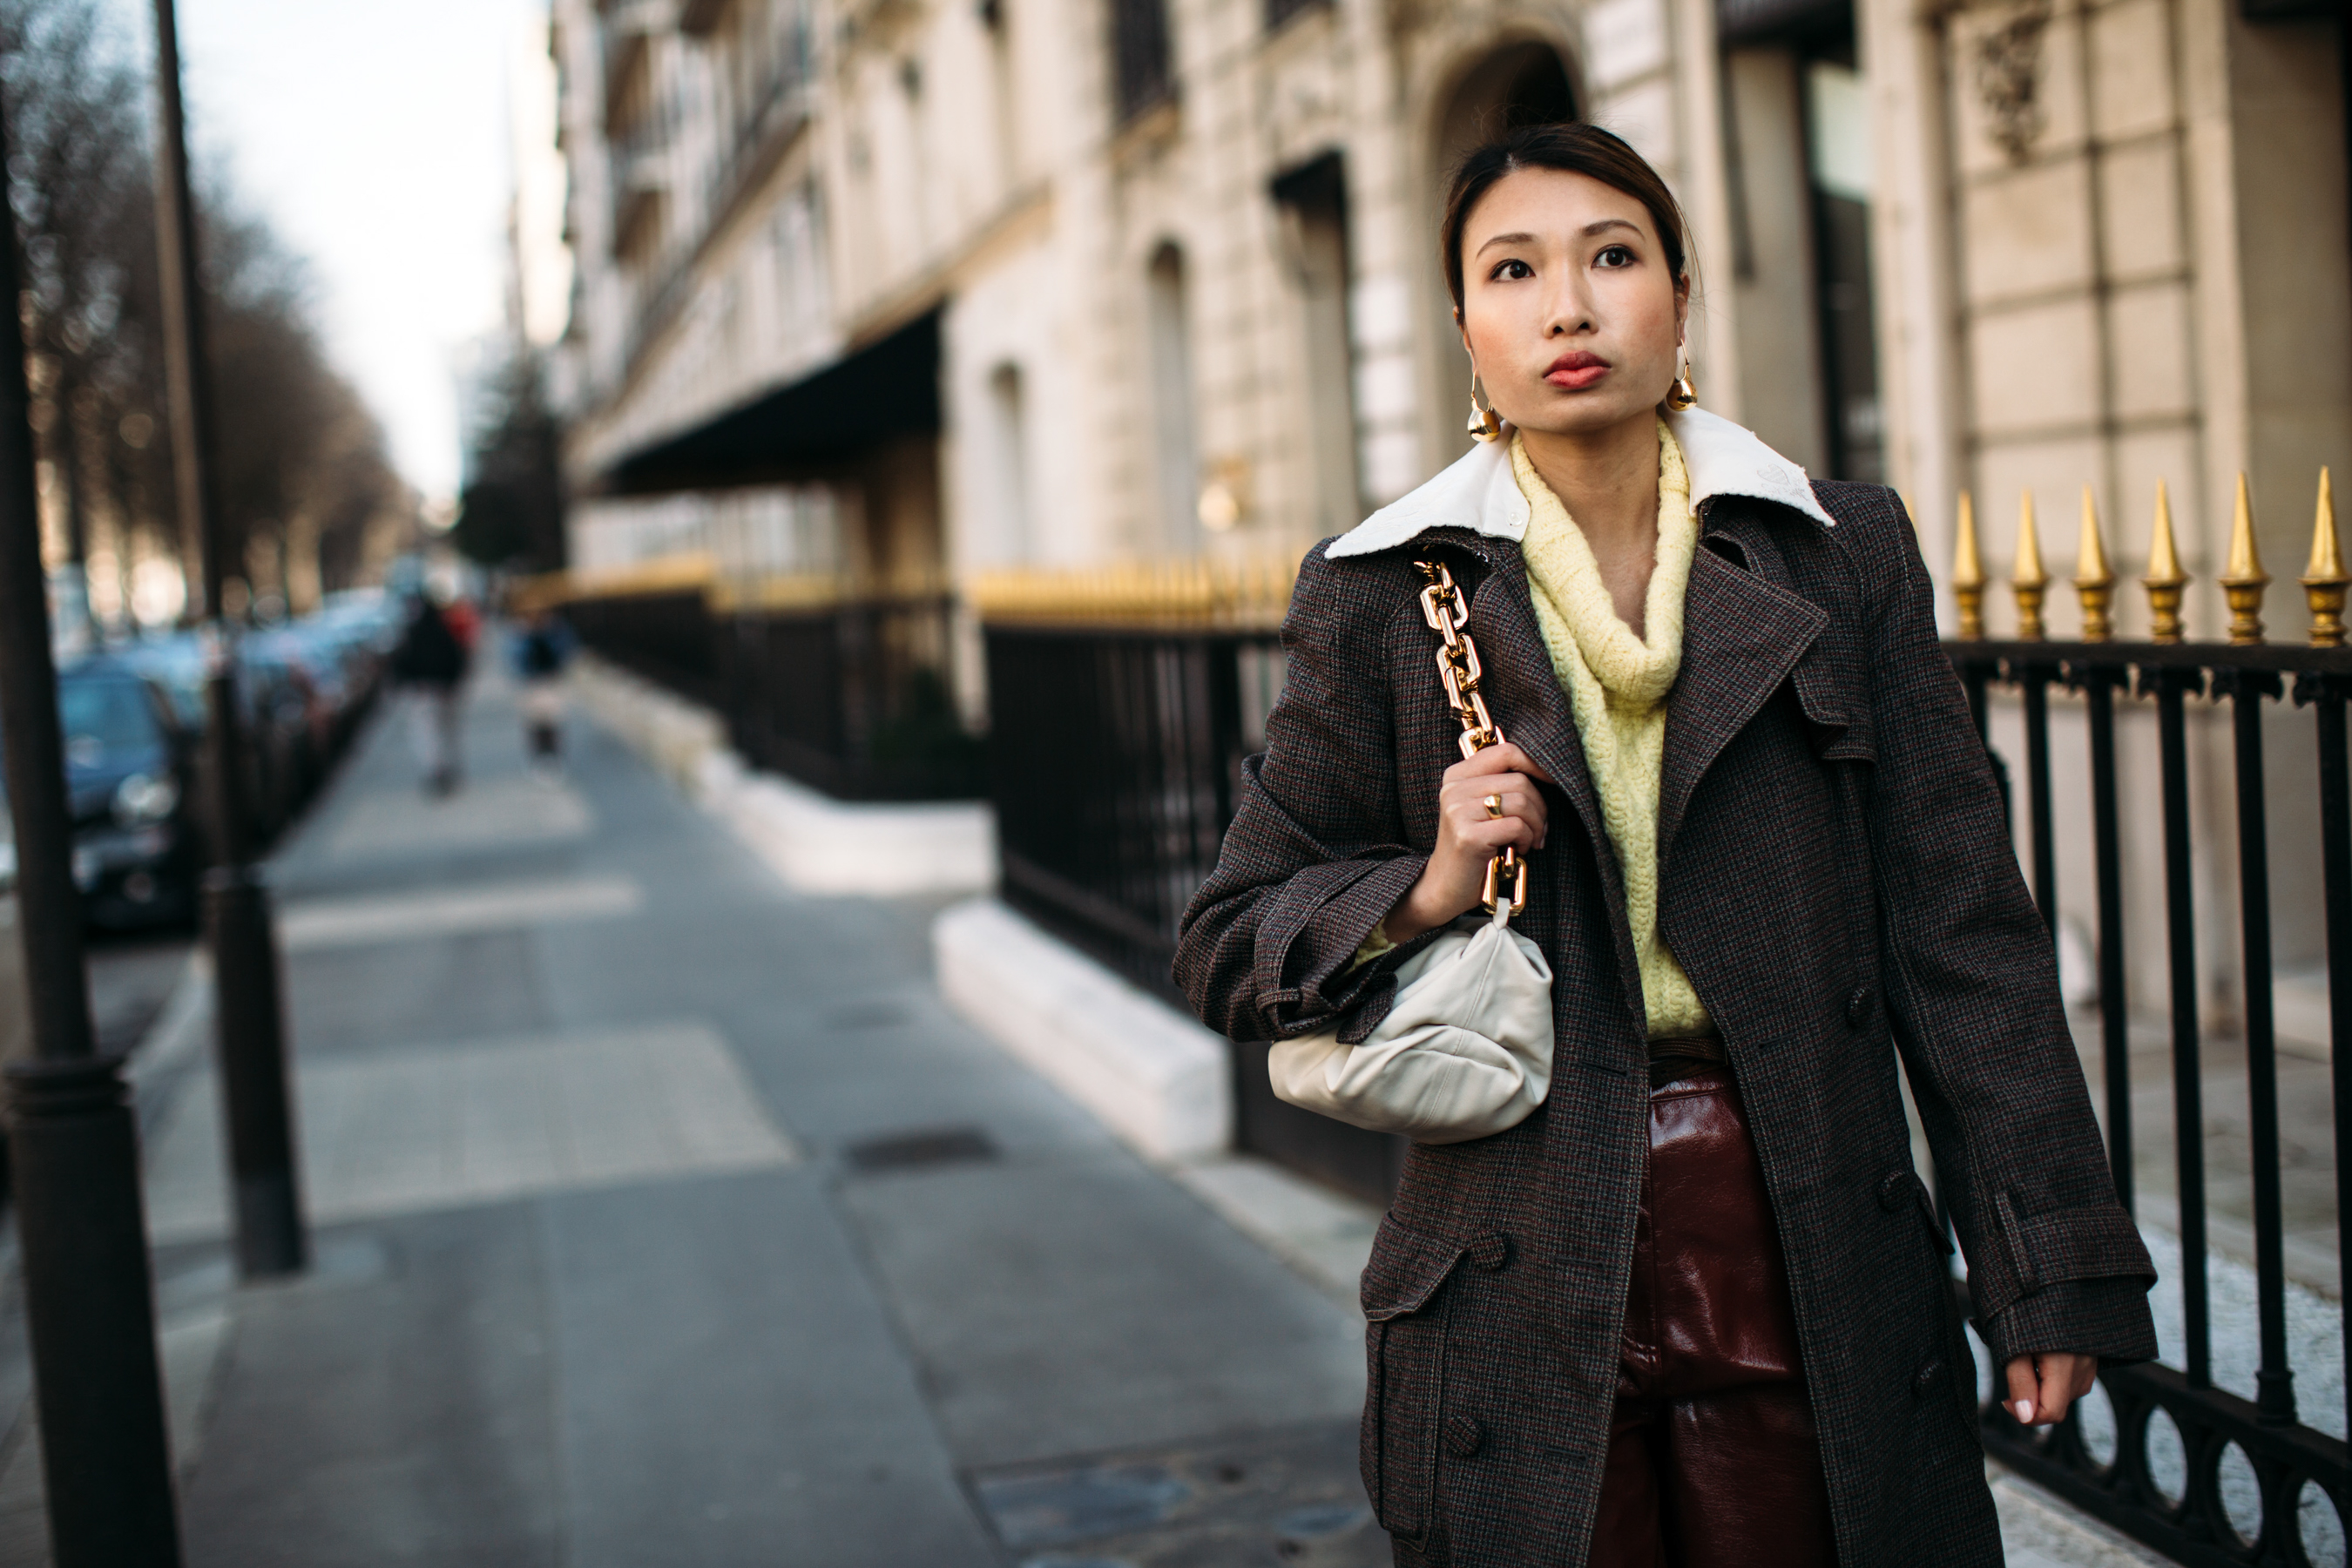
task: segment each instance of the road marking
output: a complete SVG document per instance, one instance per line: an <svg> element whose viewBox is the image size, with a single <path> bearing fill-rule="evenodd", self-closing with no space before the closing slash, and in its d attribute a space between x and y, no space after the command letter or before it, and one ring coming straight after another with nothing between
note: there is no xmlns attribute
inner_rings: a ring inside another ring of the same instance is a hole
<svg viewBox="0 0 2352 1568"><path fill-rule="evenodd" d="M288 951L310 951L627 915L643 907L643 890L635 880L622 876L520 883L503 883L445 890L299 901L285 907L278 921L281 942Z"/></svg>
<svg viewBox="0 0 2352 1568"><path fill-rule="evenodd" d="M479 1205L551 1193L783 1166L798 1161L798 1150L772 1123L727 1042L707 1024L684 1022L633 1029L529 1037L445 1047L377 1049L296 1065L305 1207L313 1225ZM147 1190L151 1237L155 1245L222 1237L228 1228L216 1088L209 1069L186 1080L149 1154Z"/></svg>

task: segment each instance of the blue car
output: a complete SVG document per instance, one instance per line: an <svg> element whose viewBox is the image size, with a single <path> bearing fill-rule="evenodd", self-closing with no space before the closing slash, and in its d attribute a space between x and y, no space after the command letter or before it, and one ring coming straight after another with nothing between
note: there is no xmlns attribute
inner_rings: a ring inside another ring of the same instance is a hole
<svg viewBox="0 0 2352 1568"><path fill-rule="evenodd" d="M174 718L169 700L158 688L120 661L100 658L62 672L58 689L74 831L74 871L87 917L94 926L125 928L188 921L194 912L203 851L192 814L191 772L194 746Z"/></svg>

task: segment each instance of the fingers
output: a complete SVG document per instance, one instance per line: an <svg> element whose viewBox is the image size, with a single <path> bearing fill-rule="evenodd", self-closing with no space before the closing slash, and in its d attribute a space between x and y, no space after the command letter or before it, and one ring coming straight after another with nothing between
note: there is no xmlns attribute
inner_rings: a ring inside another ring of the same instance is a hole
<svg viewBox="0 0 2352 1568"><path fill-rule="evenodd" d="M1441 813L1445 835L1459 844L1492 851L1509 847L1530 850L1540 847L1548 833L1548 809L1531 781L1514 775L1492 775L1451 785L1441 795Z"/></svg>
<svg viewBox="0 0 2352 1568"><path fill-rule="evenodd" d="M2026 1354L2011 1358L2004 1369L2006 1391L2005 1406L2008 1413L2022 1425L2033 1425L2038 1406L2038 1382L2034 1357Z"/></svg>
<svg viewBox="0 0 2352 1568"><path fill-rule="evenodd" d="M1525 774L1541 783L1553 783L1551 776L1538 766L1516 743L1506 742L1485 749L1447 769L1444 777L1448 784L1458 779L1471 779L1498 773L1513 773Z"/></svg>
<svg viewBox="0 0 2352 1568"><path fill-rule="evenodd" d="M2035 1358L2039 1373L2037 1396L2041 1421L2053 1423L2063 1420L2074 1401L2087 1394L2095 1378L2095 1358L2065 1352L2045 1353Z"/></svg>
<svg viewBox="0 0 2352 1568"><path fill-rule="evenodd" d="M2022 1425L2049 1425L2063 1419L2073 1403L2089 1392L2095 1380L2096 1358L2064 1352L2013 1356L2004 1366L2005 1409Z"/></svg>

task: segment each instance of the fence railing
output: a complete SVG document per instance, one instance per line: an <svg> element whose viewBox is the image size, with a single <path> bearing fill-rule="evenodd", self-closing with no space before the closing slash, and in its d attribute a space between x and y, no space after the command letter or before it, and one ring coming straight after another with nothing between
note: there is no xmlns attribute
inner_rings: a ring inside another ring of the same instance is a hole
<svg viewBox="0 0 2352 1568"><path fill-rule="evenodd" d="M2011 579L2021 635L2011 641L1983 640L1982 574L1972 514L1963 496L1954 578L1962 639L1946 645L1990 745L1992 690L2015 692L2024 746L2022 805L2032 890L2056 939L2059 851L2051 717L2052 689L2078 693L2087 765L2099 1043L2109 1159L2121 1201L2137 1210L2132 1057L2124 880L2117 707L2137 700L2153 706L2161 833L2179 1269L2156 1289L2179 1291L2182 1366L2153 1364L2103 1373L2113 1431L2087 1432L2081 1408L2047 1434L2020 1427L1994 1398L1982 1414L1983 1436L1993 1454L2111 1524L2184 1563L2217 1564L2340 1563L2348 1480L2347 1444L2300 1420L2289 1342L2263 703L2288 700L2313 709L2331 1058L2332 1121L2339 1141L2352 1119L2352 782L2347 782L2346 709L2352 672L2342 618L2347 584L2325 473L2310 564L2301 580L2313 615L2310 647L2265 644L2260 615L2264 586L2242 480L2223 588L2232 615L2227 644L2183 642L2181 570L2161 489L2147 577L2153 630L2147 642L2112 641L2114 584L2086 493L2077 575L2084 636L2074 642L2046 639L2041 608L2049 585L2027 501ZM2216 1386L2209 1235L2206 1000L2200 993L2195 858L2217 853L2193 829L2190 703L2201 698L2227 710L2241 978L2233 1042L2244 1059L2258 1366L2252 1400ZM2340 1157L2334 1173L2338 1300L2352 1196Z"/></svg>
<svg viewBox="0 0 2352 1568"><path fill-rule="evenodd" d="M992 709L991 765L999 830L1002 898L1028 917L1149 992L1181 1004L1171 976L1179 916L1213 866L1233 815L1243 758L1264 745L1264 720L1283 683L1283 656L1275 629L1291 585L1288 563L1224 566L1193 563L1000 574L979 583ZM1392 1192L1403 1144L1295 1109L1272 1096L1263 1044L1233 1047L1237 1144L1384 1204Z"/></svg>
<svg viewBox="0 0 2352 1568"><path fill-rule="evenodd" d="M675 586L646 591L587 594L563 599L563 609L583 643L603 657L720 714L735 747L748 761L847 800L970 799L984 793L983 745L959 721L951 688L952 605L945 592L852 596L833 593L721 597L706 586Z"/></svg>

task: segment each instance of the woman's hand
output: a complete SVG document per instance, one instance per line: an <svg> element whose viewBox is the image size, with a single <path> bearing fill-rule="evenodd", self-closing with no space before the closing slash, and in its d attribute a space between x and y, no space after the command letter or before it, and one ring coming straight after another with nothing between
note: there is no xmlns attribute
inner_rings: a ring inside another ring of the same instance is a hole
<svg viewBox="0 0 2352 1568"><path fill-rule="evenodd" d="M2073 1402L2089 1392L2095 1379L2096 1358L2071 1352L2043 1352L2011 1357L2005 1365L2006 1410L2023 1426L2049 1425L2063 1419Z"/></svg>
<svg viewBox="0 0 2352 1568"><path fill-rule="evenodd" d="M1552 781L1517 746L1506 742L1485 750L1446 770L1439 796L1437 843L1419 879L1386 918L1383 927L1390 941L1400 945L1444 924L1479 904L1488 863L1504 848L1517 848L1524 854L1543 847L1548 830L1548 808L1538 784ZM1487 806L1488 797L1496 797L1500 815Z"/></svg>

